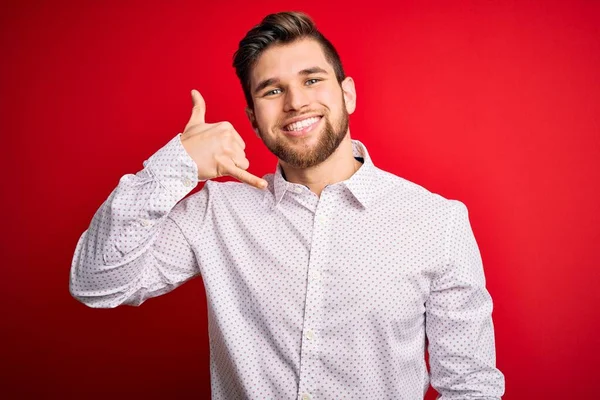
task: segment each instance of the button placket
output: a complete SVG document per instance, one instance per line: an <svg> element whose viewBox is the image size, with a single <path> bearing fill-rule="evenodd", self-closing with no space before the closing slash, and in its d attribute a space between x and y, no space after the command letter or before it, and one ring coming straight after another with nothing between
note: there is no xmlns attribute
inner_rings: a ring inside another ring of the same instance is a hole
<svg viewBox="0 0 600 400"><path fill-rule="evenodd" d="M301 349L301 358L299 395L311 393L319 384L319 358L321 343L319 334L322 320L323 300L323 288L321 284L321 270L325 267L330 250L332 236L331 227L326 217L330 208L328 204L330 195L322 193L317 205L314 216L313 231L308 269L306 300L303 337Z"/></svg>

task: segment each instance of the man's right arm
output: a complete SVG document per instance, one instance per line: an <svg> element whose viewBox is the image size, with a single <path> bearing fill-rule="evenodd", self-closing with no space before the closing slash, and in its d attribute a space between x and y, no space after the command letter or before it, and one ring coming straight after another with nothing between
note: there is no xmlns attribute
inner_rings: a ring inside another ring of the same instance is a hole
<svg viewBox="0 0 600 400"><path fill-rule="evenodd" d="M198 173L196 164L182 146L180 136L178 135L143 163L144 169L135 174L127 174L120 179L119 184L96 212L89 227L79 238L72 263L69 288L72 295L81 302L93 308L112 308L122 304L139 305L147 299L169 292L186 281L199 274L199 268L190 245L180 228L169 214L179 201L189 193L198 183ZM197 196L204 197L206 191L201 191Z"/></svg>
<svg viewBox="0 0 600 400"><path fill-rule="evenodd" d="M179 201L195 187L197 182L227 175L261 189L266 188L268 182L248 172L249 162L244 154L245 143L229 122L205 123L206 104L198 91L192 90L193 107L191 117L182 134L178 135L144 163L144 169L135 174L129 174L122 177L117 187L96 213L88 229L82 235L77 244L71 268L69 289L72 295L87 306L98 308L112 308L122 304L139 305L147 299L166 293L200 273L191 247L176 221L168 215ZM197 201L206 202L207 191L201 190Z"/></svg>

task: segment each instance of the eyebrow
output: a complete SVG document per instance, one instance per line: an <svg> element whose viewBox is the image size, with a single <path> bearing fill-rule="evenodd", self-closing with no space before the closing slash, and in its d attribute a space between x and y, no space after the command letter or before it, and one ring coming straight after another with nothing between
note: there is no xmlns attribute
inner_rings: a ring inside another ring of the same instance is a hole
<svg viewBox="0 0 600 400"><path fill-rule="evenodd" d="M281 81L277 78L270 78L260 82L254 90L254 94L256 94L265 88ZM308 68L299 71L298 75L304 76L319 73L327 74L327 71L319 67L316 66Z"/></svg>

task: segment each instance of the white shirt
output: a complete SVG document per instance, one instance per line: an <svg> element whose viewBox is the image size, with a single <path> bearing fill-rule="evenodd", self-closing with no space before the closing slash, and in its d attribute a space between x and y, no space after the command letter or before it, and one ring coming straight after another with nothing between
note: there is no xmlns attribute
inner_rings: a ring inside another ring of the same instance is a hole
<svg viewBox="0 0 600 400"><path fill-rule="evenodd" d="M504 394L504 376L496 367L491 297L486 289L481 257L469 222L467 207L460 201L447 199L374 166L363 143L353 140L354 156L365 161L351 179L324 187L320 199L305 186L285 181L278 164L276 173L264 176L270 187L262 191L241 182L207 182L200 191L183 199L198 183L197 166L185 150L178 134L144 163L144 170L123 176L118 185L96 213L90 225L78 241L71 268L70 293L81 302L93 308L111 308L124 304L137 306L150 298L165 294L190 279L202 275L208 306L212 399L422 399L430 383L445 399L498 399ZM424 355L427 337L431 377L427 370Z"/></svg>

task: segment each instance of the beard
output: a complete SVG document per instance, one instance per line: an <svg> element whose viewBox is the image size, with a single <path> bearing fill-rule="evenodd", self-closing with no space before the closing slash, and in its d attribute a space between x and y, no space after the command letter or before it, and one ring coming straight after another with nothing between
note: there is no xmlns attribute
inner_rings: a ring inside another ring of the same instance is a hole
<svg viewBox="0 0 600 400"><path fill-rule="evenodd" d="M259 127L259 134L266 147L278 158L294 168L303 169L315 166L326 160L339 146L345 137L348 130L349 122L349 115L345 107L342 105L342 115L334 127L326 114L321 117L324 123L324 126L316 144L312 148L307 145L303 145L301 150L289 144L288 138L279 136L273 139L264 134ZM300 138L297 142L300 146L304 138Z"/></svg>

